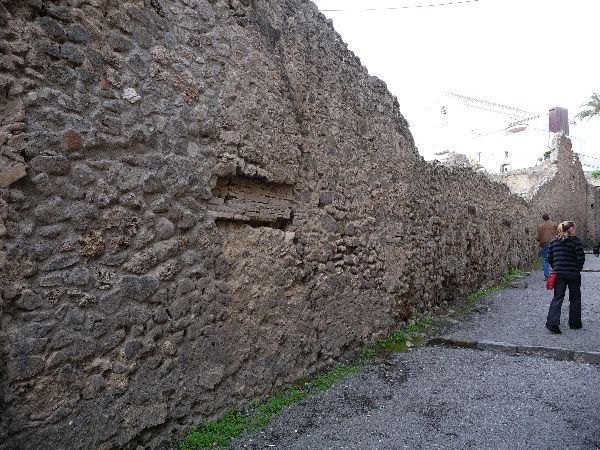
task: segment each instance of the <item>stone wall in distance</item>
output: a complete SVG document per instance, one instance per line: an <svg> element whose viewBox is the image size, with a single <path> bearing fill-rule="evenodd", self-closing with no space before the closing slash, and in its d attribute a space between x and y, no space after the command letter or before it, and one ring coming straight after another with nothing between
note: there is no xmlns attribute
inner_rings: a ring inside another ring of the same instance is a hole
<svg viewBox="0 0 600 450"><path fill-rule="evenodd" d="M587 225L586 242L590 247L594 245L600 235L600 179L590 177L586 177L588 183L587 190L587 210L588 214L587 221Z"/></svg>
<svg viewBox="0 0 600 450"><path fill-rule="evenodd" d="M593 211L590 207L588 182L582 170L581 164L577 156L572 150L571 141L561 133L554 135L550 159L537 166L508 173L494 178L510 186L511 191L521 196L527 200L533 215L541 223L541 215L547 212L556 223L568 220L573 221L576 225L578 236L585 241L589 241L589 236L594 226L592 217Z"/></svg>

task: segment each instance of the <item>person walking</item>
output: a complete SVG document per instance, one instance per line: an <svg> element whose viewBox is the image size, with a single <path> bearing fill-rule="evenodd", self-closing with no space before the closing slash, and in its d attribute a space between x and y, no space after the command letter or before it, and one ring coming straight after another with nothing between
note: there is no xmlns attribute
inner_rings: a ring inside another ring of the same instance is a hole
<svg viewBox="0 0 600 450"><path fill-rule="evenodd" d="M544 221L537 229L536 239L538 242L541 249L544 276L546 280L550 273L548 261L549 242L556 236L557 230L557 223L550 220L550 216L546 213L541 216Z"/></svg>
<svg viewBox="0 0 600 450"><path fill-rule="evenodd" d="M553 298L550 304L545 327L555 334L561 334L560 323L561 309L567 287L569 291L569 325L571 329L578 329L582 328L581 313L581 273L585 260L585 256L582 241L577 237L574 222L566 221L558 225L558 235L549 243L548 261L556 275Z"/></svg>
<svg viewBox="0 0 600 450"><path fill-rule="evenodd" d="M599 257L600 255L600 234L599 234L595 245L593 249L593 254L597 257Z"/></svg>

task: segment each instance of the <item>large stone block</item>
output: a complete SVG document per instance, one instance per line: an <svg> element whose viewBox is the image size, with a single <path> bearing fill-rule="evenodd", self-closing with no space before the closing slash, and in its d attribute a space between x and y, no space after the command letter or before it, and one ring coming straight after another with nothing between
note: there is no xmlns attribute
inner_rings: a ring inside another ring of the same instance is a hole
<svg viewBox="0 0 600 450"><path fill-rule="evenodd" d="M17 163L8 167L0 167L0 188L5 188L27 175L25 165L21 163Z"/></svg>
<svg viewBox="0 0 600 450"><path fill-rule="evenodd" d="M128 302L135 301L140 302L148 300L156 291L160 282L155 276L143 276L125 275L121 281L119 288L120 294L124 300Z"/></svg>

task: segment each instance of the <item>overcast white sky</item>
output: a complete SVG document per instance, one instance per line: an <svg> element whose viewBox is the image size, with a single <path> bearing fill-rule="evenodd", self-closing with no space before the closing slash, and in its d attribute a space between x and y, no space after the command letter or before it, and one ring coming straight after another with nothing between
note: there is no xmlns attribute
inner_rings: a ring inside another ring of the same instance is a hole
<svg viewBox="0 0 600 450"><path fill-rule="evenodd" d="M334 27L370 73L386 82L390 91L397 96L403 114L409 122L418 146L420 133L428 132L422 117L440 94L446 91L516 107L536 113L546 113L551 107L560 106L569 109L569 119L573 118L593 92L600 92L599 22L600 18L600 0L313 0L325 16L332 19ZM584 138L587 145L576 150L600 158L600 116L571 128L571 134ZM436 5L440 6L417 7L417 5Z"/></svg>

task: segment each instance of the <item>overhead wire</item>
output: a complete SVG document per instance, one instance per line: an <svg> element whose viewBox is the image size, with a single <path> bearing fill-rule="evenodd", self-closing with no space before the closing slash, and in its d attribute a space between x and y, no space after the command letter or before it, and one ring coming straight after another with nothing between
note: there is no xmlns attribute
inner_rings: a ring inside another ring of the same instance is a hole
<svg viewBox="0 0 600 450"><path fill-rule="evenodd" d="M397 10L418 8L422 8L453 5L469 3L474 3L482 0L458 0L456 1L440 3L417 5L404 6L384 7L365 8L349 9L320 9L319 12L347 12L370 11L382 11Z"/></svg>

